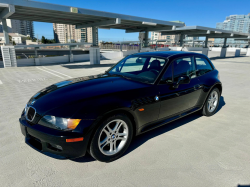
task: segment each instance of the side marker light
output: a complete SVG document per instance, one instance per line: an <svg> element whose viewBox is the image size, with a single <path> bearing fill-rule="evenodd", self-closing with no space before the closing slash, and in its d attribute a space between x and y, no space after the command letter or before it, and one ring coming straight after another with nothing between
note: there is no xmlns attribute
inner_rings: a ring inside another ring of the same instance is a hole
<svg viewBox="0 0 250 187"><path fill-rule="evenodd" d="M66 138L66 142L76 142L83 141L84 138L82 137L79 138L67 139Z"/></svg>

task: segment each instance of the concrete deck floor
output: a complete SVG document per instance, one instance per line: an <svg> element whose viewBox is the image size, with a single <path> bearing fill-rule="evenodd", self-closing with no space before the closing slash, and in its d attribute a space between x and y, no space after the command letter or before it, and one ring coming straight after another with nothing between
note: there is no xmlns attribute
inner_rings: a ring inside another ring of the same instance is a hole
<svg viewBox="0 0 250 187"><path fill-rule="evenodd" d="M135 138L125 155L118 160L108 164L96 161L88 155L76 160L57 160L41 154L25 144L23 136L20 131L18 119L26 103L33 94L45 87L57 82L73 77L92 75L103 72L116 62L115 60L104 61L98 66L90 66L87 62L63 65L55 65L43 67L0 68L0 186L110 186L182 186L224 187L243 185L250 185L250 107L250 57L213 59L214 66L220 71L220 76L223 83L223 92L218 113L211 117L204 117L194 114L162 127L144 134Z"/></svg>

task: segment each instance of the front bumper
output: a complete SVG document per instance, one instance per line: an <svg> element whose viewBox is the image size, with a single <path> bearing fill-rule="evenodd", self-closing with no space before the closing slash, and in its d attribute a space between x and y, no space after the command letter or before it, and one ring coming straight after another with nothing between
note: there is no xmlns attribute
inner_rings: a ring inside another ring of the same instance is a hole
<svg viewBox="0 0 250 187"><path fill-rule="evenodd" d="M25 142L33 148L42 153L51 157L59 159L65 159L72 158L70 159L81 157L85 155L86 153L88 142L88 138L87 138L80 142L66 142L66 139L76 138L83 137L83 135L79 133L69 132L63 132L38 125L31 125L27 123L25 119L20 118L19 120L22 133L25 137Z"/></svg>

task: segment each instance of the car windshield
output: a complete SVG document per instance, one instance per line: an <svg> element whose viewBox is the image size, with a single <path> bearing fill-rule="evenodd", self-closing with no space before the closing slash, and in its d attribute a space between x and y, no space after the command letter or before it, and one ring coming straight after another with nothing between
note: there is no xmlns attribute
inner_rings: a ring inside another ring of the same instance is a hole
<svg viewBox="0 0 250 187"><path fill-rule="evenodd" d="M112 75L122 76L122 77L142 82L149 83L154 83L154 82L163 68L163 67L167 61L167 59L153 56L136 56L132 55L134 56L129 56L120 61L117 65L112 68L108 73Z"/></svg>

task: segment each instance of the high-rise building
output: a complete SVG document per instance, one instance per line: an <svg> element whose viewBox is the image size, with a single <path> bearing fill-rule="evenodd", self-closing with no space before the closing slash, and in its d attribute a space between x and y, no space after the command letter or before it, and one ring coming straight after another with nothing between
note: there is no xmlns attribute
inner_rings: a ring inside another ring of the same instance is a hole
<svg viewBox="0 0 250 187"><path fill-rule="evenodd" d="M10 19L8 19L6 20L8 29L8 33L16 33L21 34L26 36L28 35L32 38L34 38L34 29L33 22L31 21L16 20ZM0 26L1 24L0 28L0 32L3 32L2 23L1 21Z"/></svg>
<svg viewBox="0 0 250 187"><path fill-rule="evenodd" d="M221 22L216 24L216 28L221 29L234 31L244 33L250 33L250 13L247 15L232 15L228 16L224 22ZM237 45L241 45L241 46L248 43L240 41L236 41L233 39L227 39L227 43L230 45L234 46ZM224 40L225 39L215 39L215 44L223 44Z"/></svg>
<svg viewBox="0 0 250 187"><path fill-rule="evenodd" d="M92 43L92 28L90 27L86 29L87 28L78 29L73 25L69 25L53 23L54 37L56 43L60 43L79 42L83 42ZM98 40L98 28L96 32L97 36L97 42ZM97 43L98 45L98 42Z"/></svg>

